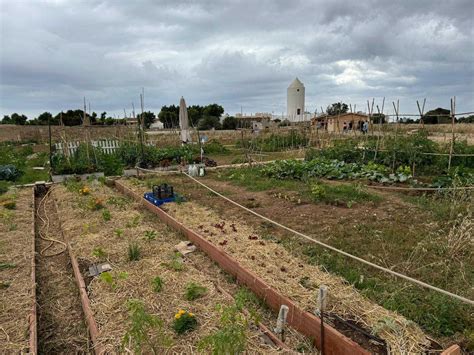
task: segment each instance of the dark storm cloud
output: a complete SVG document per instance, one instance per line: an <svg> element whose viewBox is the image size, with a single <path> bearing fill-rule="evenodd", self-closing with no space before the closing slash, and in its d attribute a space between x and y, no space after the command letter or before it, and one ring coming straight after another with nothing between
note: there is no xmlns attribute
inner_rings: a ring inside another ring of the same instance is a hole
<svg viewBox="0 0 474 355"><path fill-rule="evenodd" d="M164 104L176 104L182 94L190 104L222 103L229 113L239 112L242 105L245 112L268 111L278 113L286 111L286 87L297 75L306 85L307 109L311 111L337 100L354 103L364 110L367 98L387 96L387 102L400 98L402 111L414 111L416 99L427 97L429 107L448 106L450 97L456 95L459 110L474 110L474 5L471 0L461 1L328 1L123 1L115 0L93 1L54 0L44 1L1 1L0 114L7 114L16 111L34 115L45 110L52 111L80 107L84 95L90 101L93 110L121 113L124 108L129 109L133 100L137 105L140 89L145 86L146 108L157 111Z"/></svg>

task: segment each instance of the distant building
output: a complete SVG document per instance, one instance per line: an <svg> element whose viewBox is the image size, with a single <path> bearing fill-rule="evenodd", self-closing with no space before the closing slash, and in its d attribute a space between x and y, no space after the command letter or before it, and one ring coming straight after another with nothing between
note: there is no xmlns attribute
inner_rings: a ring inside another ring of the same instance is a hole
<svg viewBox="0 0 474 355"><path fill-rule="evenodd" d="M331 115L324 114L316 117L312 119L312 124L320 127L321 128L325 128L329 132L342 132L344 127L344 122L348 130L360 130L361 124L366 121L368 121L368 116L365 114L359 112L357 113L346 113L338 115Z"/></svg>
<svg viewBox="0 0 474 355"><path fill-rule="evenodd" d="M296 77L287 89L287 117L290 122L296 122L303 121L305 117L305 88L302 82Z"/></svg>

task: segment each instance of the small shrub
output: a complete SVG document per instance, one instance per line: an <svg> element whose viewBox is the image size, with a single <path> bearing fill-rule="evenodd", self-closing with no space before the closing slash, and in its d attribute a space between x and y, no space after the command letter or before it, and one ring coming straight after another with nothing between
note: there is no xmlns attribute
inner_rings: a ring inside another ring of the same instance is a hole
<svg viewBox="0 0 474 355"><path fill-rule="evenodd" d="M207 294L207 288L193 282L187 283L185 295L186 300L191 301L195 300L204 296Z"/></svg>
<svg viewBox="0 0 474 355"><path fill-rule="evenodd" d="M0 168L0 180L13 181L20 177L22 173L15 165L9 164L7 165L1 165Z"/></svg>
<svg viewBox="0 0 474 355"><path fill-rule="evenodd" d="M7 192L9 187L9 184L5 181L0 181L0 195L1 195Z"/></svg>
<svg viewBox="0 0 474 355"><path fill-rule="evenodd" d="M152 288L154 292L159 293L163 288L163 284L164 284L162 279L158 276L152 280Z"/></svg>
<svg viewBox="0 0 474 355"><path fill-rule="evenodd" d="M149 230L151 231L145 231L144 236L145 240L150 241L155 240L157 236L157 232L153 230Z"/></svg>
<svg viewBox="0 0 474 355"><path fill-rule="evenodd" d="M169 347L173 341L164 333L164 325L162 320L157 317L146 312L143 302L135 299L131 299L127 303L129 314L129 326L122 341L122 347L132 348L136 354L149 353L160 353L157 351L159 347Z"/></svg>
<svg viewBox="0 0 474 355"><path fill-rule="evenodd" d="M102 216L104 221L110 221L111 217L110 211L108 209L104 209L102 212Z"/></svg>
<svg viewBox="0 0 474 355"><path fill-rule="evenodd" d="M139 245L135 243L130 243L128 247L128 257L129 261L138 261L140 258L141 254L141 250Z"/></svg>
<svg viewBox="0 0 474 355"><path fill-rule="evenodd" d="M201 340L198 345L199 350L206 353L211 353L215 355L224 354L239 354L245 351L247 340L246 330L248 326L248 322L242 315L238 307L234 305L229 307L220 307L221 315L219 330Z"/></svg>
<svg viewBox="0 0 474 355"><path fill-rule="evenodd" d="M193 330L197 328L198 323L193 313L188 312L181 309L175 315L174 323L173 324L173 328L177 334L182 334Z"/></svg>

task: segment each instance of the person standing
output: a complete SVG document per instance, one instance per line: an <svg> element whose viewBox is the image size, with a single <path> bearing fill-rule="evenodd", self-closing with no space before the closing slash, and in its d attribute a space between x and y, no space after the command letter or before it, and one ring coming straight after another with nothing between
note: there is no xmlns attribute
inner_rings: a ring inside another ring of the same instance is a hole
<svg viewBox="0 0 474 355"><path fill-rule="evenodd" d="M366 134L368 133L368 121L364 121L363 126L363 133Z"/></svg>

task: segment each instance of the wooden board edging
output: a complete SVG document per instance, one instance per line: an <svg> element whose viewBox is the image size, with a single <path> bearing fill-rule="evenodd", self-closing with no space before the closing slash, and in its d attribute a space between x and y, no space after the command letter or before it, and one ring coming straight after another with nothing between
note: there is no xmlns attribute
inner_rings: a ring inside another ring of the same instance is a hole
<svg viewBox="0 0 474 355"><path fill-rule="evenodd" d="M28 318L29 326L29 353L33 355L37 355L37 315L36 292L36 249L35 245L36 239L36 209L35 186L32 189L32 203L33 207L32 220L32 247L31 270L31 291L33 302L30 314Z"/></svg>
<svg viewBox="0 0 474 355"><path fill-rule="evenodd" d="M93 347L94 353L97 355L101 355L105 354L105 350L102 344L98 342L99 333L96 321L95 321L93 313L85 284L84 279L80 271L79 265L68 239L63 230L63 224L59 214L59 210L55 199L53 198L54 204L58 218L61 234L66 243L68 252L73 270L75 280L79 291L82 308Z"/></svg>

